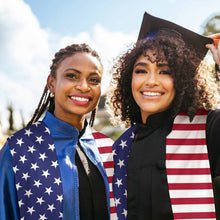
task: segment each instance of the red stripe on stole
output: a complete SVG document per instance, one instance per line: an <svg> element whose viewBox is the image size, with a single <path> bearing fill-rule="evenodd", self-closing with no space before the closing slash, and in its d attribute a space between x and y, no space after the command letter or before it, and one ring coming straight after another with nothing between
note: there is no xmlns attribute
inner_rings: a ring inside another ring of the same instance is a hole
<svg viewBox="0 0 220 220"><path fill-rule="evenodd" d="M112 161L105 161L107 162L103 162L104 167L107 168L114 168L114 162Z"/></svg>
<svg viewBox="0 0 220 220"><path fill-rule="evenodd" d="M211 198L172 198L171 201L172 205L176 205L191 204L214 204L214 198L210 197Z"/></svg>
<svg viewBox="0 0 220 220"><path fill-rule="evenodd" d="M168 186L169 186L169 190L186 190L190 189L188 190L201 189L212 189L212 183L169 183Z"/></svg>
<svg viewBox="0 0 220 220"><path fill-rule="evenodd" d="M207 115L207 111L203 109L199 109L196 113L195 115ZM183 111L178 114L179 115L185 115L186 116L187 115L187 111Z"/></svg>
<svg viewBox="0 0 220 220"><path fill-rule="evenodd" d="M195 213L191 212L189 213L174 213L173 215L175 220L176 219L196 219L201 218L199 219L210 218L216 218L215 212L201 212Z"/></svg>
<svg viewBox="0 0 220 220"><path fill-rule="evenodd" d="M201 174L205 175L210 174L210 169L208 168L167 168L166 171L167 171L167 175L203 175Z"/></svg>
<svg viewBox="0 0 220 220"><path fill-rule="evenodd" d="M92 134L95 139L98 139L109 138L109 137L99 132L93 132Z"/></svg>
<svg viewBox="0 0 220 220"><path fill-rule="evenodd" d="M114 207L110 207L110 213L116 213L116 207L112 206Z"/></svg>
<svg viewBox="0 0 220 220"><path fill-rule="evenodd" d="M108 182L111 183L112 183L113 179L113 176L109 176L108 178Z"/></svg>
<svg viewBox="0 0 220 220"><path fill-rule="evenodd" d="M108 153L112 153L112 146L106 146L104 147L99 147L98 149L100 154Z"/></svg>
<svg viewBox="0 0 220 220"><path fill-rule="evenodd" d="M195 130L204 130L206 129L206 125L205 123L202 123L198 124L173 124L172 130L188 130L186 131Z"/></svg>
<svg viewBox="0 0 220 220"><path fill-rule="evenodd" d="M110 198L114 198L113 192L111 190L110 194Z"/></svg>
<svg viewBox="0 0 220 220"><path fill-rule="evenodd" d="M194 153L190 154L171 154L167 153L166 156L166 160L208 160L208 154L204 153L192 154Z"/></svg>
<svg viewBox="0 0 220 220"><path fill-rule="evenodd" d="M178 139L180 138L176 139L172 138L171 140L171 138L167 138L166 143L168 145L206 145L206 140L205 138L195 139Z"/></svg>

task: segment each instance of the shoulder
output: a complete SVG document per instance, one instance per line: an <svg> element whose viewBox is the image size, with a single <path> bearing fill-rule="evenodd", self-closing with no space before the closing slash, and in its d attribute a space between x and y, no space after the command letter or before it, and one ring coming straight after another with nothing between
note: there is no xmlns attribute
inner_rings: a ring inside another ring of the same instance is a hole
<svg viewBox="0 0 220 220"><path fill-rule="evenodd" d="M215 151L216 150L219 148L218 146L220 142L220 110L216 110L214 111L210 111L207 118L206 131L207 140L207 144L209 148Z"/></svg>
<svg viewBox="0 0 220 220"><path fill-rule="evenodd" d="M217 110L208 112L210 113L208 113L207 121L206 130L209 131L215 132L216 131L220 132L220 109Z"/></svg>
<svg viewBox="0 0 220 220"><path fill-rule="evenodd" d="M8 141L7 141L1 149L0 152L0 168L1 172L0 173L1 173L3 168L11 166L12 162L11 154L13 154L13 152L10 152L10 149Z"/></svg>

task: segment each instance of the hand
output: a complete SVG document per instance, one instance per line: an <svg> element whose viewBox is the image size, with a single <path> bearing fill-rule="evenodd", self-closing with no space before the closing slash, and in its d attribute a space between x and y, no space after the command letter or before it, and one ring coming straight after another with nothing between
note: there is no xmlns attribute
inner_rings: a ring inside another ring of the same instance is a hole
<svg viewBox="0 0 220 220"><path fill-rule="evenodd" d="M209 50L210 49L211 52L213 56L213 58L216 64L220 65L220 41L219 41L218 45L211 44L207 44L206 46ZM219 39L220 40L220 33L216 33L218 34L214 34L207 37L212 38L216 43Z"/></svg>

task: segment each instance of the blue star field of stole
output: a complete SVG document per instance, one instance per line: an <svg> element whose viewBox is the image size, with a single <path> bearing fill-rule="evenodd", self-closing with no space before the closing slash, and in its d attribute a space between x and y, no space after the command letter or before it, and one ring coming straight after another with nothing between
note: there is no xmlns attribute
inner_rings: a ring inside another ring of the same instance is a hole
<svg viewBox="0 0 220 220"><path fill-rule="evenodd" d="M54 145L52 137L49 130L43 122L37 122L32 125L25 128L19 131L9 138L8 140L12 157L13 169L15 176L15 181L17 192L18 204L20 211L20 220L37 219L41 220L50 219L62 219L63 217L62 211L63 203L63 193L60 172Z"/></svg>
<svg viewBox="0 0 220 220"><path fill-rule="evenodd" d="M130 151L136 129L136 126L133 126L124 133L113 145L113 152L114 156L113 156L115 167L113 179L113 191L116 208L117 212L117 216L119 220L126 220L127 218L127 168L127 164Z"/></svg>

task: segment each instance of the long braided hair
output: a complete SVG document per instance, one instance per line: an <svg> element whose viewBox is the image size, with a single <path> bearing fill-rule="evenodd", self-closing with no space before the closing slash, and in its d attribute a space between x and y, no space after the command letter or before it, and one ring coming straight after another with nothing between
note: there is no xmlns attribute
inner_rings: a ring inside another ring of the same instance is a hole
<svg viewBox="0 0 220 220"><path fill-rule="evenodd" d="M56 71L60 63L67 57L79 52L83 53L88 53L97 58L101 65L102 65L100 58L97 52L96 51L91 49L88 45L84 43L85 44L73 44L61 49L56 53L55 54L54 58L50 67L50 75L55 78L56 78ZM34 123L39 120L39 119L43 114L46 110L47 110L52 113L53 113L55 108L54 97L50 96L50 92L47 86L48 85L46 85L36 110L35 111L30 121L29 121L27 125L30 125ZM89 123L91 127L93 126L96 114L96 109L94 109L91 114L90 121Z"/></svg>

